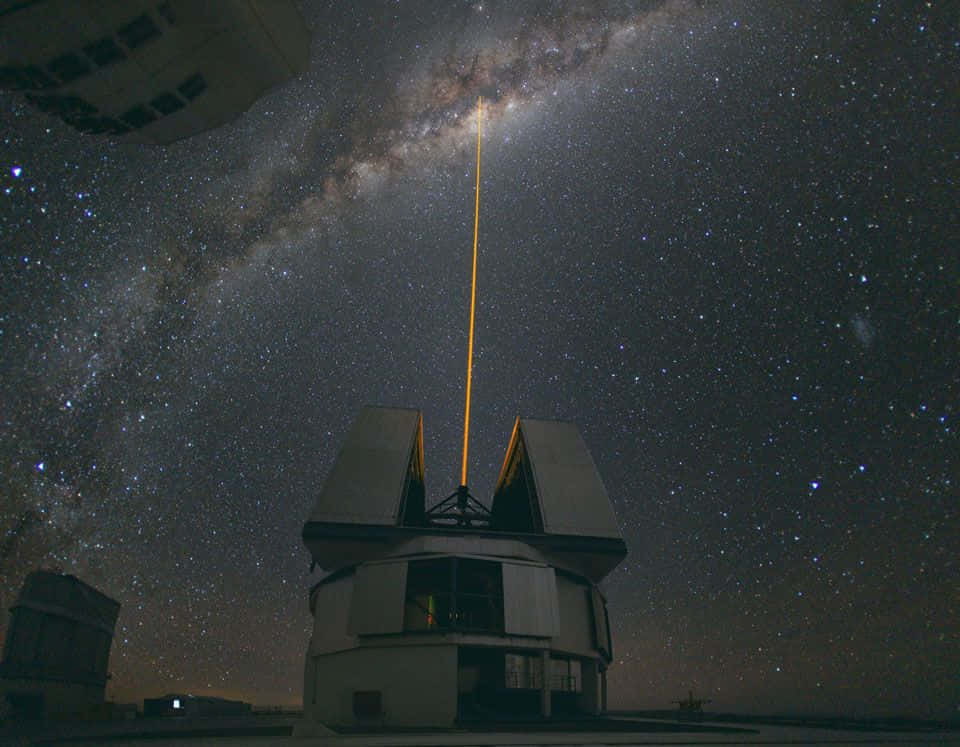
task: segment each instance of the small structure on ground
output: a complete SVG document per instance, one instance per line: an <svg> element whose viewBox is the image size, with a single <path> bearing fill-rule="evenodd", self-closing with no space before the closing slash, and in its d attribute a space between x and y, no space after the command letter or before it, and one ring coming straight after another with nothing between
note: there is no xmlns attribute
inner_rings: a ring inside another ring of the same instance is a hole
<svg viewBox="0 0 960 747"><path fill-rule="evenodd" d="M145 717L184 716L234 716L247 715L251 713L251 704L246 702L231 700L209 696L199 696L187 694L168 694L158 698L144 699L143 704L143 713Z"/></svg>
<svg viewBox="0 0 960 747"><path fill-rule="evenodd" d="M526 419L516 421L489 510L463 487L431 510L425 506L422 418L417 410L366 407L354 423L302 533L315 563L328 572L309 594L314 627L305 663L303 734L318 724L345 727L450 726L475 720L544 718L601 713L606 707L606 671L613 655L605 597L597 585L627 554L607 493L577 428L571 423Z"/></svg>
<svg viewBox="0 0 960 747"><path fill-rule="evenodd" d="M0 670L0 691L6 710L15 718L63 718L88 714L103 706L111 644L120 604L74 576L47 571L36 571L27 576L17 602L12 609Z"/></svg>

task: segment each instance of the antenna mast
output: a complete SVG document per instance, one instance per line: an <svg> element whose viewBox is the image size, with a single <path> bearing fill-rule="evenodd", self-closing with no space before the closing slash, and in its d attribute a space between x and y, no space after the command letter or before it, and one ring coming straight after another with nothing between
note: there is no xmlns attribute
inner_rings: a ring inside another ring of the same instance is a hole
<svg viewBox="0 0 960 747"><path fill-rule="evenodd" d="M483 106L482 96L478 98L477 123L476 168L475 199L475 218L473 242L472 273L468 349L468 359L466 385L466 396L464 422L462 464L460 485L464 490L467 486L468 466L468 453L473 353L475 318L477 269L477 259L480 181L480 164L482 121Z"/></svg>

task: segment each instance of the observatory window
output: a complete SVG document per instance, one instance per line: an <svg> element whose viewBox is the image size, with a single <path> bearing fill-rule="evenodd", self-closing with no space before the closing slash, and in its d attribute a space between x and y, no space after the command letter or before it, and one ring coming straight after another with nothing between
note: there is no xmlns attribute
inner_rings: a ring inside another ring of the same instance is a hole
<svg viewBox="0 0 960 747"><path fill-rule="evenodd" d="M185 80L178 88L178 91L186 98L190 100L194 99L206 90L207 86L206 82L202 75L198 73Z"/></svg>
<svg viewBox="0 0 960 747"><path fill-rule="evenodd" d="M541 689L543 680L543 659L539 654L535 656L507 653L505 657L505 688L510 689Z"/></svg>
<svg viewBox="0 0 960 747"><path fill-rule="evenodd" d="M67 119L96 114L96 107L77 96L48 95L44 96L33 96L28 94L27 99L42 111Z"/></svg>
<svg viewBox="0 0 960 747"><path fill-rule="evenodd" d="M539 655L531 655L509 653L505 655L505 688L510 689L541 689L543 682L543 658ZM575 659L561 659L549 658L549 682L551 690L577 693L582 692L581 665L580 661Z"/></svg>
<svg viewBox="0 0 960 747"><path fill-rule="evenodd" d="M0 68L0 88L16 90L33 90L49 88L57 87L57 82L37 66L22 67L6 66Z"/></svg>
<svg viewBox="0 0 960 747"><path fill-rule="evenodd" d="M408 566L404 621L406 631L443 631L454 630L499 632L503 630L503 598L501 565L495 562L460 558L441 558L421 561L411 561Z"/></svg>
<svg viewBox="0 0 960 747"><path fill-rule="evenodd" d="M10 66L0 68L0 88L18 90L36 90L54 88L58 85L57 81L37 66L31 65L24 67L16 67Z"/></svg>
<svg viewBox="0 0 960 747"><path fill-rule="evenodd" d="M31 65L22 69L22 73L28 82L28 88L35 89L48 89L57 87L57 82L40 68L36 66Z"/></svg>
<svg viewBox="0 0 960 747"><path fill-rule="evenodd" d="M127 56L111 37L106 37L83 48L85 54L99 66L103 67L123 59Z"/></svg>
<svg viewBox="0 0 960 747"><path fill-rule="evenodd" d="M169 92L165 92L155 98L150 103L151 107L162 114L167 115L179 110L185 106L184 102L177 96Z"/></svg>
<svg viewBox="0 0 960 747"><path fill-rule="evenodd" d="M160 31L151 19L148 14L143 14L119 30L117 34L124 44L130 49L135 49L151 39L160 35Z"/></svg>
<svg viewBox="0 0 960 747"><path fill-rule="evenodd" d="M79 78L89 73L91 69L89 63L77 54L71 52L60 56L52 61L47 67L48 71L57 78L64 83L70 82Z"/></svg>
<svg viewBox="0 0 960 747"><path fill-rule="evenodd" d="M137 129L142 127L153 121L157 118L155 114L142 105L137 105L126 112L119 118L132 128Z"/></svg>
<svg viewBox="0 0 960 747"><path fill-rule="evenodd" d="M551 690L569 692L582 692L581 664L579 660L573 659L551 659L551 679L550 684Z"/></svg>

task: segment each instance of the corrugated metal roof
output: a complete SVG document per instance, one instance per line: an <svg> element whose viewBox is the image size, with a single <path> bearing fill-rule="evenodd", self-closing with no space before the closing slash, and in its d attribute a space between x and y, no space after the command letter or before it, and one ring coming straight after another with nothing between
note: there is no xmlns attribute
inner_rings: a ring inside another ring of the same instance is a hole
<svg viewBox="0 0 960 747"><path fill-rule="evenodd" d="M496 500L507 497L507 483L510 478L517 450L527 472L532 475L533 485L527 487L528 499L537 503L544 533L621 539L621 535L610 500L591 456L576 426L569 422L528 419L518 419L495 491L493 514L497 514ZM519 501L520 497L515 491L508 499Z"/></svg>
<svg viewBox="0 0 960 747"><path fill-rule="evenodd" d="M400 513L410 477L423 481L422 418L419 410L368 406L362 410L352 426L309 518L309 522L333 522L384 525L397 525L400 521Z"/></svg>

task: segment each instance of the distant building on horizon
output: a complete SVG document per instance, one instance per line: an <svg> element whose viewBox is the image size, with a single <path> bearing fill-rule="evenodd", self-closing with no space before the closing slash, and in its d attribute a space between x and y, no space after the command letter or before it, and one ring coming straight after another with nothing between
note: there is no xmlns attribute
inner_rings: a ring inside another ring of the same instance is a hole
<svg viewBox="0 0 960 747"><path fill-rule="evenodd" d="M292 0L108 0L97 2L69 0L0 0L0 89L22 91L33 106L59 117L83 133L113 135L135 142L167 144L224 124L248 109L265 92L307 69L311 37Z"/></svg>
<svg viewBox="0 0 960 747"><path fill-rule="evenodd" d="M580 433L571 423L517 418L489 511L463 488L430 510L425 507L422 420L420 411L394 408L364 407L350 431L302 532L315 563L329 572L310 591L314 627L305 664L304 720L296 732L307 736L322 725L346 727L381 726L444 727L499 718L530 719L600 714L606 709L606 672L613 654L605 597L597 585L627 554L607 493Z"/></svg>
<svg viewBox="0 0 960 747"><path fill-rule="evenodd" d="M251 704L244 702L215 697L173 693L157 698L145 698L143 702L143 713L144 717L185 716L230 716L245 715L251 713Z"/></svg>
<svg viewBox="0 0 960 747"><path fill-rule="evenodd" d="M36 571L27 576L16 603L12 608L0 669L0 695L4 702L4 709L15 718L46 718L69 717L87 714L103 705L108 674L109 654L120 604L74 576L47 571Z"/></svg>

